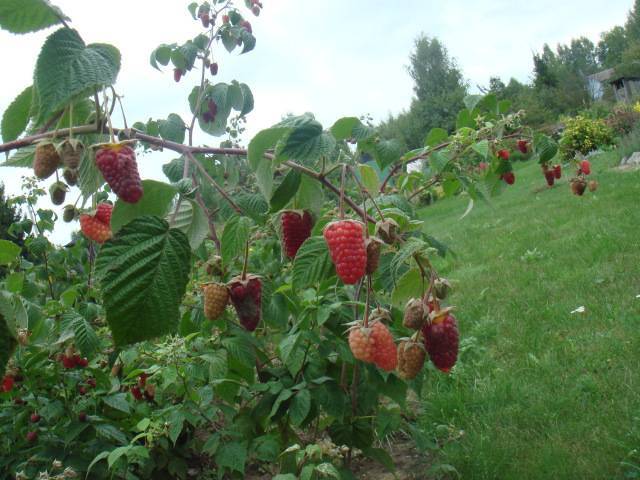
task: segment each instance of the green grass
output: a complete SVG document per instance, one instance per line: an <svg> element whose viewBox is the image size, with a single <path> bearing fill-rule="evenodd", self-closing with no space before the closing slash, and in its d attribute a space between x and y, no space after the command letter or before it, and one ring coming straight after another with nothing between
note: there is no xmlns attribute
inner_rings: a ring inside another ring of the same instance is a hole
<svg viewBox="0 0 640 480"><path fill-rule="evenodd" d="M591 178L599 180L599 191L578 197L571 194L565 173L556 188L539 190L545 183L538 165L531 162L516 165L517 182L489 205L479 204L466 218L458 220L467 207L464 199L445 200L423 210L427 231L452 247L456 255L440 265L456 287L449 303L456 305L461 337L461 359L450 376L430 372L425 388L421 423L428 431L437 432L443 445L435 460L454 466L462 479L585 479L640 478L640 454L629 454L635 448L640 449L640 297L640 224L640 171L623 173L612 169L618 158L614 151L594 159ZM569 313L581 305L586 308L585 314Z"/></svg>

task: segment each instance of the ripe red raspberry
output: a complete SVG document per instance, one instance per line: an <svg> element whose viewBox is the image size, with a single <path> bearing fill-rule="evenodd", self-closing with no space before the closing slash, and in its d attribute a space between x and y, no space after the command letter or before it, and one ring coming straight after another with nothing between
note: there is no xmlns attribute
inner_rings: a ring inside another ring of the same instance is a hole
<svg viewBox="0 0 640 480"><path fill-rule="evenodd" d="M183 74L183 72L181 69L177 68L175 68L174 71L174 80L175 82L179 82L180 81Z"/></svg>
<svg viewBox="0 0 640 480"><path fill-rule="evenodd" d="M215 62L213 63L211 63L209 67L211 75L213 76L217 75L219 67L217 63Z"/></svg>
<svg viewBox="0 0 640 480"><path fill-rule="evenodd" d="M229 15L223 15L222 17L222 21L224 25L229 24L230 20L230 19Z"/></svg>
<svg viewBox="0 0 640 480"><path fill-rule="evenodd" d="M261 11L259 6L255 5L251 8L252 13L256 16L259 16L260 12Z"/></svg>
<svg viewBox="0 0 640 480"><path fill-rule="evenodd" d="M137 386L133 386L130 390L134 398L139 401L143 399L143 394L140 388L136 385Z"/></svg>
<svg viewBox="0 0 640 480"><path fill-rule="evenodd" d="M143 387L146 385L146 382L148 378L148 374L145 372L143 372L139 375L138 380L138 386L142 388Z"/></svg>
<svg viewBox="0 0 640 480"><path fill-rule="evenodd" d="M591 163L587 160L582 160L580 164L580 169L583 174L588 175L591 173L590 164Z"/></svg>
<svg viewBox="0 0 640 480"><path fill-rule="evenodd" d="M504 149L503 149L497 152L498 157L503 160L509 160L510 156L510 152L508 150Z"/></svg>
<svg viewBox="0 0 640 480"><path fill-rule="evenodd" d="M29 431L26 435L26 441L30 443L35 443L38 439L38 432L36 431Z"/></svg>
<svg viewBox="0 0 640 480"><path fill-rule="evenodd" d="M554 168L553 172L554 172L555 179L561 179L562 169L560 164L557 165L555 165Z"/></svg>
<svg viewBox="0 0 640 480"><path fill-rule="evenodd" d="M2 384L2 391L6 393L6 392L10 392L13 388L14 384L14 377L10 375L6 375L3 377Z"/></svg>
<svg viewBox="0 0 640 480"><path fill-rule="evenodd" d="M555 170L546 170L544 173L545 178L549 186L553 186L555 181Z"/></svg>
<svg viewBox="0 0 640 480"><path fill-rule="evenodd" d="M87 390L85 386L79 386L78 389L79 394L82 396L84 396L87 392Z"/></svg>
<svg viewBox="0 0 640 480"><path fill-rule="evenodd" d="M137 203L143 195L143 190L137 166L135 151L127 143L117 143L113 144L101 144L96 152L96 164L103 176L105 180L117 196L124 201L130 203Z"/></svg>
<svg viewBox="0 0 640 480"><path fill-rule="evenodd" d="M372 335L372 329L369 327L365 328L361 323L351 328L349 332L348 342L353 355L357 359L369 363L373 363L374 359L374 351L375 347Z"/></svg>
<svg viewBox="0 0 640 480"><path fill-rule="evenodd" d="M41 417L38 413L32 413L30 417L30 422L33 423L37 423L40 421Z"/></svg>
<svg viewBox="0 0 640 480"><path fill-rule="evenodd" d="M288 258L294 258L301 245L310 237L313 224L313 219L308 211L298 212L300 211L284 211L281 216L281 222L283 246L283 250Z"/></svg>
<svg viewBox="0 0 640 480"><path fill-rule="evenodd" d="M515 174L512 172L507 172L503 174L502 174L501 178L509 185L513 185L515 182Z"/></svg>
<svg viewBox="0 0 640 480"><path fill-rule="evenodd" d="M408 380L415 378L422 369L424 365L426 356L426 352L423 345L413 340L402 340L398 347L398 370L401 377Z"/></svg>
<svg viewBox="0 0 640 480"><path fill-rule="evenodd" d="M218 319L224 312L229 300L229 293L226 286L218 283L211 283L203 285L204 305L204 312L207 319L212 320Z"/></svg>
<svg viewBox="0 0 640 480"><path fill-rule="evenodd" d="M425 306L422 300L417 298L411 298L406 305L403 320L403 326L410 329L417 330L421 329L425 322L427 313L426 312Z"/></svg>
<svg viewBox="0 0 640 480"><path fill-rule="evenodd" d="M254 331L257 327L261 319L262 284L260 278L254 275L247 275L245 279L239 277L233 278L228 285L230 298L234 306L242 326L249 331Z"/></svg>
<svg viewBox="0 0 640 480"><path fill-rule="evenodd" d="M374 322L370 324L372 329L371 338L374 346L373 359L374 363L380 368L386 371L391 371L395 369L398 363L397 350L393 337L385 324L381 322Z"/></svg>
<svg viewBox="0 0 640 480"><path fill-rule="evenodd" d="M366 247L367 260L366 269L366 273L370 275L377 271L379 264L381 249L383 243L381 240L374 237L370 237L365 241Z"/></svg>
<svg viewBox="0 0 640 480"><path fill-rule="evenodd" d="M87 421L87 416L86 412L82 411L78 414L78 420L83 423Z"/></svg>
<svg viewBox="0 0 640 480"><path fill-rule="evenodd" d="M92 216L87 214L80 215L80 224L83 234L90 239L95 241L98 243L103 243L111 238L112 234L110 224L111 215L113 207L110 204L102 203L97 206L96 213Z"/></svg>
<svg viewBox="0 0 640 480"><path fill-rule="evenodd" d="M62 356L61 361L62 364L65 369L72 369L76 367L76 363L74 357L72 356L67 356L66 354Z"/></svg>
<svg viewBox="0 0 640 480"><path fill-rule="evenodd" d="M333 263L335 264L338 276L342 279L345 284L355 284L363 277L366 271L367 261L367 257L362 223L352 220L335 221L327 225L324 230L324 237L329 249Z"/></svg>
<svg viewBox="0 0 640 480"><path fill-rule="evenodd" d="M92 377L91 377L86 380L87 385L92 388L96 388L97 384L96 379Z"/></svg>
<svg viewBox="0 0 640 480"><path fill-rule="evenodd" d="M61 164L61 159L53 143L51 143L48 139L37 144L35 151L33 164L34 174L40 179L45 179L52 175Z"/></svg>
<svg viewBox="0 0 640 480"><path fill-rule="evenodd" d="M457 359L459 339L457 324L455 317L448 312L447 308L441 311L431 315L431 321L426 323L422 331L424 337L425 347L433 364L443 372L448 373L455 364Z"/></svg>
<svg viewBox="0 0 640 480"><path fill-rule="evenodd" d="M88 365L88 359L85 357L80 357L79 355L75 355L74 357L74 361L77 367L80 368L86 368Z"/></svg>
<svg viewBox="0 0 640 480"><path fill-rule="evenodd" d="M517 143L517 147L520 152L524 154L526 154L528 151L528 142L525 140L518 140Z"/></svg>

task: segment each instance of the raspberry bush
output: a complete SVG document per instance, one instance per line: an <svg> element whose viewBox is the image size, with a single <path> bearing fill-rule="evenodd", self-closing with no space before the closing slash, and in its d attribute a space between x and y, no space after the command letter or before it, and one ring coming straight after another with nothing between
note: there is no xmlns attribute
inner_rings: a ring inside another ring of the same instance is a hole
<svg viewBox="0 0 640 480"><path fill-rule="evenodd" d="M407 391L420 392L431 376L454 370L458 355L457 322L444 302L451 285L431 266L434 256L446 254L446 248L416 215L414 200L433 190L441 196L466 194L470 204L497 194L515 181L512 162L535 157L543 164L553 161L558 149L552 139L521 126L522 113L492 95L469 97L453 132L437 128L425 133L424 147L405 153L362 118L347 115L326 128L310 114L287 117L241 146L240 139L256 100L242 81L216 82L214 76L225 67L222 51L249 53L257 44L250 21L265 7L257 0L190 3L195 36L183 43L164 43L151 53L151 68L194 86L187 100L192 116L186 120L177 115L119 126L116 103L127 109L115 85L120 66L119 49L107 44L86 44L63 12L42 0L25 5L13 1L0 18L0 26L16 34L54 26L36 63L33 81L3 113L0 151L12 154L3 165L32 168L34 176L24 179L24 194L11 200L26 215L9 230L14 241L0 240L0 373L0 471L3 476L69 478L76 474L93 478L241 478L257 468L276 478L349 478L352 455L364 455L394 469L383 443L394 432L409 431L426 436L412 425ZM167 182L140 179L137 165L159 149L174 151L177 157L163 166ZM47 237L59 220L78 223L79 231L65 248L53 246ZM216 147L192 144L196 128L220 140ZM55 211L37 208L49 178ZM575 192L587 173L581 164Z"/></svg>

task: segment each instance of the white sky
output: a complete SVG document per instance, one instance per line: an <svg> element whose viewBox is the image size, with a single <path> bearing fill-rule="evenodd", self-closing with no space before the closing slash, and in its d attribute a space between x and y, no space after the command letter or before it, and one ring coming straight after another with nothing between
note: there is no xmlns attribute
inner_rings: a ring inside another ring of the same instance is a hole
<svg viewBox="0 0 640 480"><path fill-rule="evenodd" d="M405 69L415 39L421 32L439 38L457 60L471 86L488 84L489 76L499 75L505 81L512 77L528 82L532 69L532 52L540 50L545 42L553 46L583 35L597 43L600 33L624 22L632 0L377 0L261 0L265 8L257 19L242 6L257 39L256 49L245 55L229 54L220 46L218 81L238 80L251 86L255 99L255 109L248 117L246 138L279 121L284 114L313 112L326 129L339 117L370 113L377 122L408 107L413 93L411 80ZM68 15L87 43L100 42L110 43L121 49L123 63L116 88L124 97L128 122L164 117L173 111L189 122L189 113L186 97L200 77L193 71L176 85L169 69L162 74L148 65L149 54L160 43L183 42L200 32L199 23L192 20L186 8L189 1L111 0L106 3L95 0L52 0ZM54 29L49 29L38 33L16 36L0 30L0 55L5 65L1 81L0 112L30 83L37 55L44 40ZM160 167L172 154L155 153L139 159L142 177L165 180ZM0 167L0 177L10 194L19 192L20 178L28 170ZM56 230L53 240L59 243L68 240L69 227ZM198 140L217 146L219 139L201 135ZM119 117L115 115L114 122L121 125Z"/></svg>

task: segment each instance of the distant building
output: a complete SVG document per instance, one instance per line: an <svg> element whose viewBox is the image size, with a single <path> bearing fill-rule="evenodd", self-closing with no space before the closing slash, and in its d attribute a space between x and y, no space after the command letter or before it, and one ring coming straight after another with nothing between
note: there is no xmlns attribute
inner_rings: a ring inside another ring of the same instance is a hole
<svg viewBox="0 0 640 480"><path fill-rule="evenodd" d="M636 65L633 66L637 67L632 69L625 68L626 73L621 72L621 68L611 68L592 75L588 76L588 86L592 97L595 101L603 98L607 87L611 86L616 100L619 102L631 103L634 97L640 96L640 71Z"/></svg>

